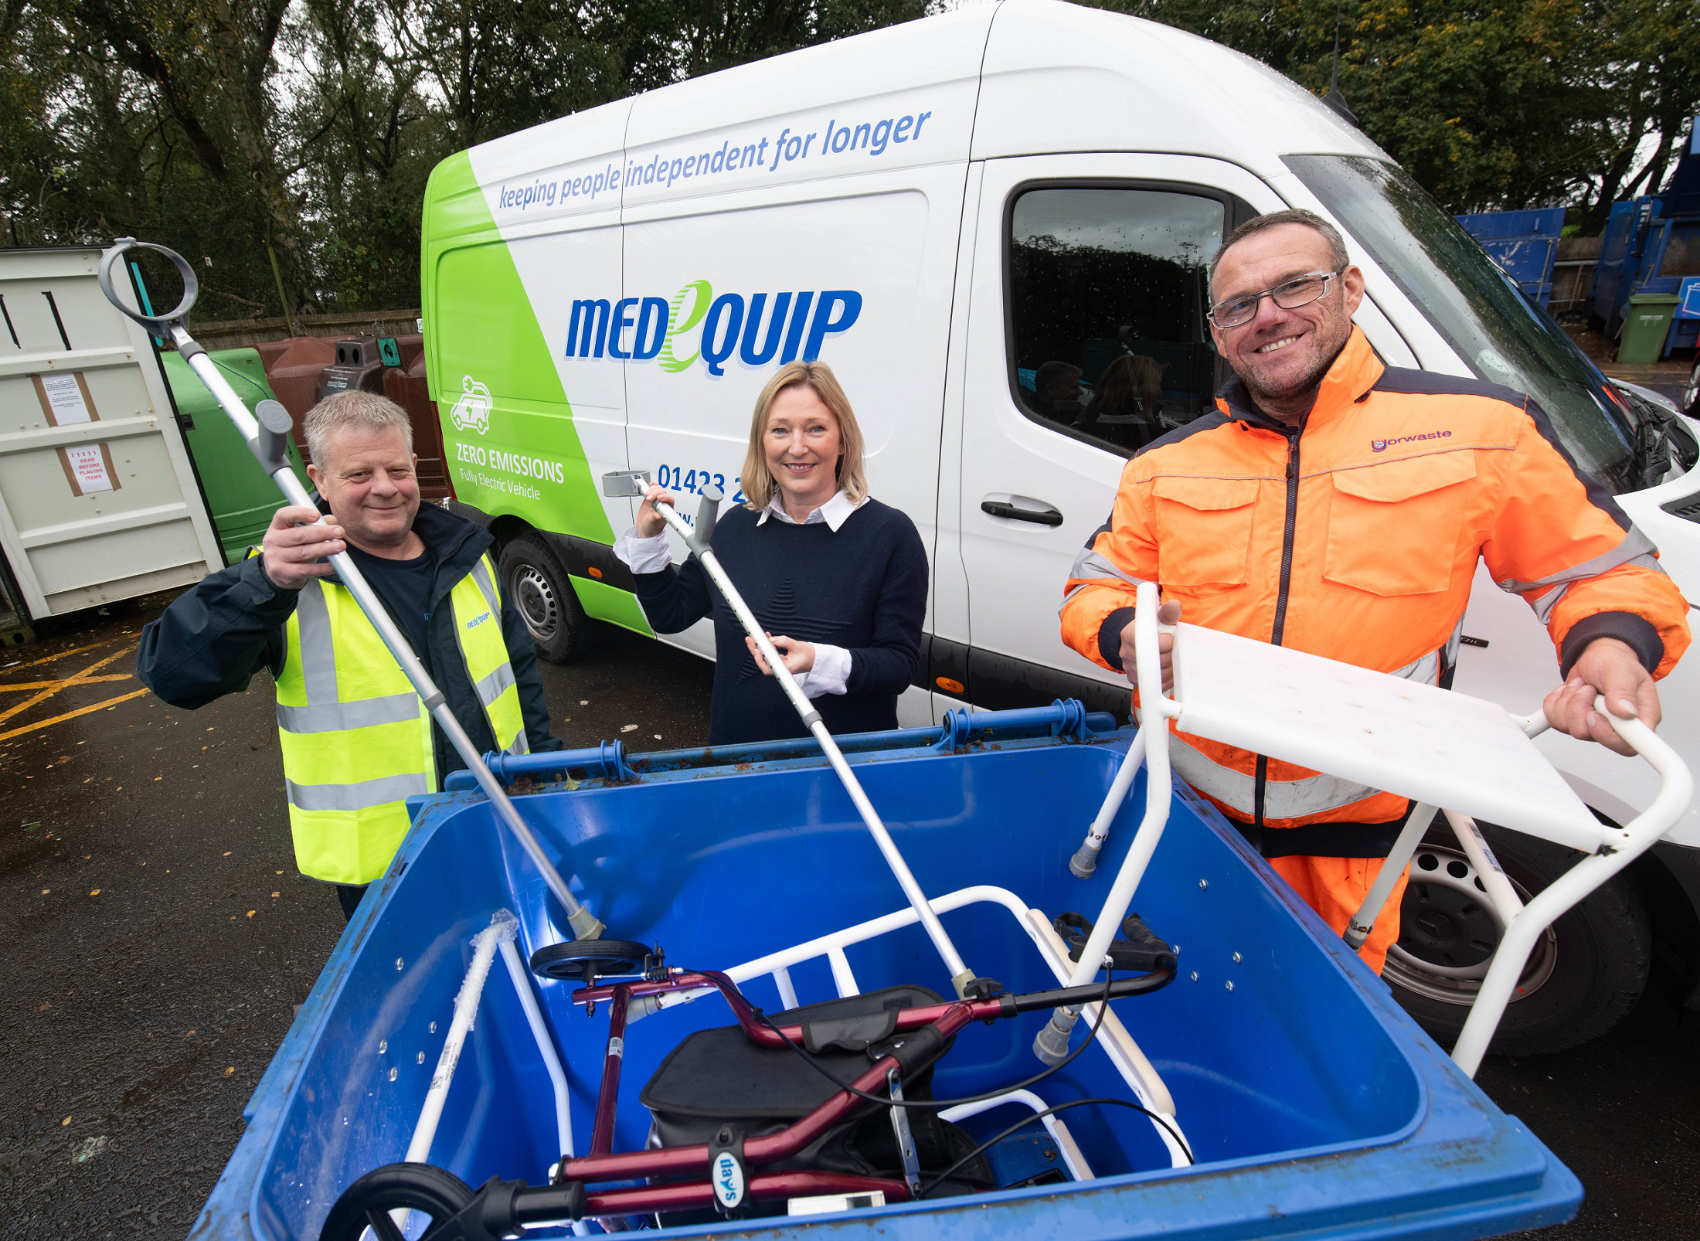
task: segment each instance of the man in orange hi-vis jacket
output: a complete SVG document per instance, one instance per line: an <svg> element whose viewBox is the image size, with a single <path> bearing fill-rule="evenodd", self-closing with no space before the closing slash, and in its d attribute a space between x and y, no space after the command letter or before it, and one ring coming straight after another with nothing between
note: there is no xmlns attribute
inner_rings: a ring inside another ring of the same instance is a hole
<svg viewBox="0 0 1700 1241"><path fill-rule="evenodd" d="M1163 593L1162 615L1430 683L1446 683L1479 556L1501 588L1521 594L1547 627L1558 651L1562 683L1543 704L1555 728L1628 752L1592 705L1598 691L1614 712L1656 725L1661 715L1655 683L1689 645L1685 600L1657 563L1655 550L1599 485L1578 473L1539 407L1521 394L1474 380L1386 367L1352 321L1365 284L1334 227L1308 212L1286 211L1255 218L1231 234L1212 263L1210 324L1215 345L1237 376L1218 397L1218 409L1144 447L1125 465L1110 520L1091 537L1071 571L1061 612L1063 639L1090 659L1132 677L1134 589L1152 579ZM1176 731L1172 750L1175 770L1238 823L1275 869L1334 929L1343 931L1370 887L1410 805L1402 798ZM1402 876L1360 955L1378 972L1397 933Z"/></svg>

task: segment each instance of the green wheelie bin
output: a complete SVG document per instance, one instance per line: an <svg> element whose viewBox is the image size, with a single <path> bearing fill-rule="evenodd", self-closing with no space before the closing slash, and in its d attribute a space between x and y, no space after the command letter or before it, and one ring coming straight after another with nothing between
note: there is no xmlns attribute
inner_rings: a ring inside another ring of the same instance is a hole
<svg viewBox="0 0 1700 1241"><path fill-rule="evenodd" d="M277 487L264 472L217 401L178 353L166 352L160 355L165 376L202 489L213 525L227 565L245 557L248 548L258 544L280 502ZM208 353L238 395L252 410L261 400L276 399L266 380L262 359L254 348L232 348ZM306 476L298 450L292 441L287 448L288 461L305 484Z"/></svg>
<svg viewBox="0 0 1700 1241"><path fill-rule="evenodd" d="M1617 353L1617 361L1628 364L1651 364L1660 361L1679 298L1674 294L1638 293L1630 295Z"/></svg>

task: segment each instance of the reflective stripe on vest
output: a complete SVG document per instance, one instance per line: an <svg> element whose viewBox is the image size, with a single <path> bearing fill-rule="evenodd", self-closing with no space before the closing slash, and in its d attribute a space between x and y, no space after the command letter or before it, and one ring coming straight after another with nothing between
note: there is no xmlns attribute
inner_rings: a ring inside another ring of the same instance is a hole
<svg viewBox="0 0 1700 1241"><path fill-rule="evenodd" d="M385 871L408 828L406 797L436 791L436 763L429 715L395 659L345 587L316 580L302 589L286 630L286 662L277 679L277 712L292 830L299 869L312 877L347 884L369 883ZM498 745L514 754L528 750L516 683L503 639L494 571L486 555L452 589L448 600L462 658Z"/></svg>
<svg viewBox="0 0 1700 1241"><path fill-rule="evenodd" d="M1171 731L1171 763L1176 773L1194 788L1229 807L1249 822L1255 816L1255 755L1241 750L1247 760L1244 769L1217 762L1192 745L1183 734ZM1289 780L1265 779L1263 815L1266 820L1299 819L1346 807L1383 791L1324 773ZM1436 684L1441 666L1441 652L1435 650L1390 675L1426 684Z"/></svg>
<svg viewBox="0 0 1700 1241"><path fill-rule="evenodd" d="M462 653L471 680L489 721L497 745L507 754L529 753L515 675L511 667L501 631L501 605L493 567L487 555L480 558L467 578L458 583L450 596Z"/></svg>

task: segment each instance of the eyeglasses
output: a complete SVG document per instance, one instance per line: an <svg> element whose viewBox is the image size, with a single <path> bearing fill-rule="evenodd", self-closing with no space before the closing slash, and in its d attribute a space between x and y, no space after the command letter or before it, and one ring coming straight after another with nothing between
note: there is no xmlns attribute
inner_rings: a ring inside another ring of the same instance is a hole
<svg viewBox="0 0 1700 1241"><path fill-rule="evenodd" d="M1212 306L1206 316L1216 327L1223 330L1243 325L1255 317L1262 298L1270 297L1279 308L1292 310L1312 303L1327 295L1330 281L1342 275L1342 270L1308 273L1290 278L1271 288L1226 299Z"/></svg>

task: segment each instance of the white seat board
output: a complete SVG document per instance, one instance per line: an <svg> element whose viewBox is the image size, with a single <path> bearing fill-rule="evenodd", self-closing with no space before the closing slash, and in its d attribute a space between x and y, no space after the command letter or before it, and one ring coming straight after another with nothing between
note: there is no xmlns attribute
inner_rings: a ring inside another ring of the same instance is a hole
<svg viewBox="0 0 1700 1241"><path fill-rule="evenodd" d="M1181 706L1177 726L1185 731L1558 842L1590 854L1604 841L1602 826L1505 709L1495 703L1243 637L1182 623L1175 628L1175 698Z"/></svg>

